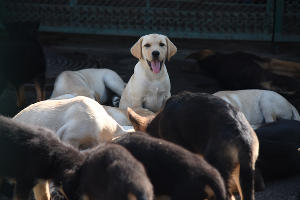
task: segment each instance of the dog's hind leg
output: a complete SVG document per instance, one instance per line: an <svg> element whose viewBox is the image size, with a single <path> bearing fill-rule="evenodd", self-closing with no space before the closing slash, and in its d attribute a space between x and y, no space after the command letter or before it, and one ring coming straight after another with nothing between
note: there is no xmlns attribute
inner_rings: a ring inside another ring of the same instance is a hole
<svg viewBox="0 0 300 200"><path fill-rule="evenodd" d="M48 181L44 180L42 181L40 181L33 189L35 200L50 200L50 196L49 185Z"/></svg>
<svg viewBox="0 0 300 200"><path fill-rule="evenodd" d="M22 85L18 87L17 90L17 105L18 107L22 107L25 103L25 97L24 93L25 94L24 90L24 86Z"/></svg>

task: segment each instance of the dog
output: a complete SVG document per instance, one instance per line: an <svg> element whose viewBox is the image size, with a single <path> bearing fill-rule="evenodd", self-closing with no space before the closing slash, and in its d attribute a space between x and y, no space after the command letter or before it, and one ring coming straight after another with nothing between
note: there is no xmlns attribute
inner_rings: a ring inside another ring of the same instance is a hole
<svg viewBox="0 0 300 200"><path fill-rule="evenodd" d="M141 132L134 133L128 133L112 141L124 147L138 160L144 165L151 181L152 181L154 187L155 195L166 195L173 200L180 199L198 200L199 199L226 199L226 191L224 182L221 176L217 170L209 164L201 157L186 150L179 146L161 139L151 137Z"/></svg>
<svg viewBox="0 0 300 200"><path fill-rule="evenodd" d="M131 49L131 54L135 57L139 59L139 62L135 65L134 72L124 90L121 97L119 107L122 109L127 109L127 107L142 107L148 109L153 112L157 112L164 104L167 99L171 96L170 89L170 81L166 67L165 62L171 58L177 51L176 47L166 36L157 34L150 34L142 37L135 43Z"/></svg>
<svg viewBox="0 0 300 200"><path fill-rule="evenodd" d="M27 200L33 188L36 200L50 200L49 192L45 180L51 180L61 188L67 199L71 199L78 200L84 197L89 199L146 200L153 200L153 194L152 186L146 174L144 167L125 149L119 145L109 144L103 144L83 153L68 145L61 142L54 132L43 128L27 125L5 117L0 116L0 157L1 161L0 172L0 177L14 179L16 183L15 188L15 195L14 199Z"/></svg>
<svg viewBox="0 0 300 200"><path fill-rule="evenodd" d="M93 99L98 101L99 103L103 104L107 103L110 98L111 98L108 89L114 93L120 98L125 87L125 84L121 77L115 72L109 69L97 69L91 68L89 69L84 69L76 71L65 71L60 74L57 78L54 84L54 88L52 94L50 98L55 98L62 95L67 94L71 94L75 96L85 96Z"/></svg>
<svg viewBox="0 0 300 200"><path fill-rule="evenodd" d="M282 178L300 173L300 155L298 151L300 144L300 122L293 120L280 120L262 126L258 129L256 131L260 144L260 156L257 162L257 166L261 171L264 179L271 180Z"/></svg>
<svg viewBox="0 0 300 200"><path fill-rule="evenodd" d="M17 22L3 23L10 37L1 42L0 50L0 95L9 84L15 87L17 91L17 106L20 107L24 106L25 102L24 91L24 84L33 81L34 83L37 96L37 101L45 100L45 85L46 61L43 49L38 39L38 34L39 22L26 22Z"/></svg>
<svg viewBox="0 0 300 200"><path fill-rule="evenodd" d="M226 54L217 52L207 49L188 55L187 58L196 59L198 62L198 66L219 82L224 90L260 89L274 91L282 95L286 98L299 110L300 108L300 82L297 78L300 74L300 64L291 62L268 58L261 57L256 55L243 52L235 52ZM273 73L274 69L278 69L277 73ZM287 71L289 72L290 76L287 76Z"/></svg>
<svg viewBox="0 0 300 200"><path fill-rule="evenodd" d="M62 141L70 144L76 148L83 150L98 145L100 142L109 141L114 137L127 133L105 110L102 105L101 105L94 100L90 98L82 96L77 96L77 97L66 99L60 99L54 100L52 99L38 102L29 106L18 113L14 118L25 123L36 125L48 128L54 131Z"/></svg>
<svg viewBox="0 0 300 200"><path fill-rule="evenodd" d="M167 101L163 109L154 117L143 117L139 116L130 109L128 109L128 116L136 130L144 131L148 133L152 136L165 139L180 145L193 152L201 155L213 166L218 170L224 179L228 195L228 198L233 198L233 193L237 190L242 200L254 200L254 177L255 163L258 156L259 144L256 134L243 114L225 101L213 95L202 93L183 92L177 95L171 96Z"/></svg>
<svg viewBox="0 0 300 200"><path fill-rule="evenodd" d="M282 96L277 93L272 91L262 90L252 90L248 90L226 91L220 91L212 94L221 98L232 105L243 113L253 128L256 129L260 127L264 123L270 123L275 121L279 119L289 119L296 120L300 121L300 117L298 112L295 107L291 104Z"/></svg>
<svg viewBox="0 0 300 200"><path fill-rule="evenodd" d="M117 107L102 105L102 106L105 110L118 124L124 128L132 127L132 125L130 121L127 116L127 109L121 109ZM135 112L142 116L153 116L154 114L154 113L147 109L140 107L135 107L133 108L132 108ZM68 99L76 97L74 94L66 94L51 99L53 100L57 100Z"/></svg>

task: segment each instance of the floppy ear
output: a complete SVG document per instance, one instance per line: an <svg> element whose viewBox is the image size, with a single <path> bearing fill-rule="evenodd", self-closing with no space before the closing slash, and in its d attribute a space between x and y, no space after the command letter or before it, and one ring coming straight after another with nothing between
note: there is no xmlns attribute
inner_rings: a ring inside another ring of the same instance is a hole
<svg viewBox="0 0 300 200"><path fill-rule="evenodd" d="M141 37L132 47L130 51L131 51L131 54L135 57L139 59L142 59L142 45L143 37Z"/></svg>
<svg viewBox="0 0 300 200"><path fill-rule="evenodd" d="M201 50L197 52L191 54L186 57L187 59L191 59L189 58L201 61L210 56L215 55L215 52L209 49L205 49Z"/></svg>
<svg viewBox="0 0 300 200"><path fill-rule="evenodd" d="M151 120L151 118L141 116L135 112L135 111L128 107L127 110L128 117L133 126L136 132L137 131L141 131L145 132L149 123Z"/></svg>
<svg viewBox="0 0 300 200"><path fill-rule="evenodd" d="M169 62L170 58L176 54L177 50L176 46L170 41L168 37L166 37L167 47L167 58Z"/></svg>

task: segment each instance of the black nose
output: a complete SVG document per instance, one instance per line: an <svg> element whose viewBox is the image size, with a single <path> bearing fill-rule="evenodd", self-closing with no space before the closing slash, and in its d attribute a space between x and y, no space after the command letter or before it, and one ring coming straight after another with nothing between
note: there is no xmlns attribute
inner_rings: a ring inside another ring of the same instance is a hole
<svg viewBox="0 0 300 200"><path fill-rule="evenodd" d="M153 57L158 57L160 54L160 52L158 51L153 51L152 53Z"/></svg>

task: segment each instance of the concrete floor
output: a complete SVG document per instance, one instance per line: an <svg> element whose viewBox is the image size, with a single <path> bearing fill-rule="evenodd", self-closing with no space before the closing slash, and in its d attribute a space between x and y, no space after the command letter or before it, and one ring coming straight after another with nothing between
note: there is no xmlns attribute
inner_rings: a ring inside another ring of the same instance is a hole
<svg viewBox="0 0 300 200"><path fill-rule="evenodd" d="M65 70L71 70L94 67L97 68L109 68L115 71L127 82L132 74L135 65L137 61L130 53L129 49L138 38L134 37L101 36L81 35L57 34L41 33L41 41L45 49L47 60L47 97L50 96L56 76L61 72ZM170 38L177 47L179 52L167 63L167 67L171 81L172 91L173 94L183 90L207 92L211 93L222 89L217 81L210 78L203 74L187 72L182 70L182 67L197 65L195 61L184 59L187 55L197 50L207 48L222 52L245 51L260 55L273 57L300 62L300 43L289 43L275 44L263 42L237 41L211 41L174 39ZM265 200L269 199L274 200L295 200L300 198L296 197L300 190L300 175L293 177L267 183L267 187L265 191L256 193L256 200ZM0 97L0 113L9 116L14 116L20 109L15 106L16 99L14 89L11 88L6 90ZM35 96L32 84L26 84L26 105L29 105L35 101Z"/></svg>

